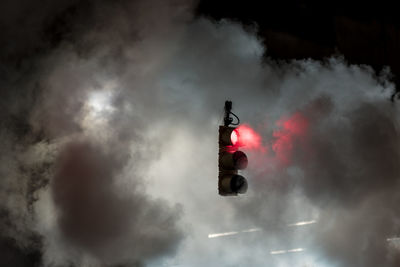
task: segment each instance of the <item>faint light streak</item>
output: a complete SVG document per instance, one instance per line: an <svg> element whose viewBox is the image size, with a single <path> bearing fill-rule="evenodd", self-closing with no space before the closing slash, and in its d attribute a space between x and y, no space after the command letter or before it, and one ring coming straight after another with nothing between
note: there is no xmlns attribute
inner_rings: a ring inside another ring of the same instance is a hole
<svg viewBox="0 0 400 267"><path fill-rule="evenodd" d="M276 250L270 251L271 256L272 255L276 255L289 253L293 253L302 252L306 250L303 248L294 248L296 249L282 250Z"/></svg>
<svg viewBox="0 0 400 267"><path fill-rule="evenodd" d="M261 231L263 230L260 228L254 228L250 229L241 231L243 233L247 233Z"/></svg>
<svg viewBox="0 0 400 267"><path fill-rule="evenodd" d="M289 253L300 252L304 251L304 249L302 248L298 248L294 249L288 250Z"/></svg>
<svg viewBox="0 0 400 267"><path fill-rule="evenodd" d="M310 221L303 221L290 224L286 225L290 227L297 226L302 226L312 224L318 223L317 222L316 220L312 220Z"/></svg>
<svg viewBox="0 0 400 267"><path fill-rule="evenodd" d="M396 241L400 241L400 237L393 237L391 238L387 238L386 241L391 242Z"/></svg>
<svg viewBox="0 0 400 267"><path fill-rule="evenodd" d="M286 254L287 252L287 250L279 250L275 251L271 251L270 253L271 255L282 254Z"/></svg>
<svg viewBox="0 0 400 267"><path fill-rule="evenodd" d="M213 238L225 236L234 235L238 234L240 232L234 231L230 232L220 233L209 234L208 237L209 238Z"/></svg>
<svg viewBox="0 0 400 267"><path fill-rule="evenodd" d="M242 233L248 233L262 231L262 229L260 228L253 228L249 229L240 231L235 231L220 233L216 233L210 234L209 233L208 238L213 238L227 236L234 235ZM317 222L316 220L312 220L308 221L302 221L294 223L288 224L287 225L288 227L301 226L318 223Z"/></svg>
<svg viewBox="0 0 400 267"><path fill-rule="evenodd" d="M250 228L252 229L248 229L240 231L235 231L220 233L216 233L210 234L209 233L208 238L213 238L225 236L235 235L241 233L249 233L253 232L262 231L262 229L260 228Z"/></svg>

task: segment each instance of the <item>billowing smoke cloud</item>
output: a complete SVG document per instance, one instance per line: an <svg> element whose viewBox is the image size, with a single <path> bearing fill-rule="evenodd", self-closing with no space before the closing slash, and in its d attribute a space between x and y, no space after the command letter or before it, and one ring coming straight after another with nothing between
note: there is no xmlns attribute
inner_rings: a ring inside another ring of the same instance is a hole
<svg viewBox="0 0 400 267"><path fill-rule="evenodd" d="M268 169L258 175L259 183L264 185L265 176L273 175L279 179L278 190L282 193L290 192L294 187L299 189L318 209L318 224L314 227L313 248L332 260L331 264L342 266L374 266L382 264L386 266L395 266L399 264L398 251L394 249L387 239L398 234L398 222L399 214L396 209L398 197L398 167L399 153L398 134L396 127L395 109L386 99L363 101L353 106L346 106L344 110L333 104L334 97L324 97L312 101L306 106L300 109L291 117L282 122L278 121L279 129L272 140L272 146L276 152L269 161L277 160L277 170ZM266 197L263 191L258 191L257 201L263 202L262 198ZM268 183L269 187L277 189L276 185ZM261 220L266 218L252 215ZM263 209L262 204L259 209Z"/></svg>
<svg viewBox="0 0 400 267"><path fill-rule="evenodd" d="M65 239L73 245L81 247L106 263L121 263L150 258L173 251L181 236L175 225L175 221L178 215L160 200L156 201L148 199L139 188L130 188L135 192L129 194L123 190L117 190L117 176L129 158L126 154L121 163L121 156L112 154L120 151L103 152L100 147L85 143L67 144L57 162L58 166L52 186L52 192L55 204L59 211L58 224Z"/></svg>
<svg viewBox="0 0 400 267"><path fill-rule="evenodd" d="M21 2L22 9L10 4L4 7L1 59L1 130L0 195L1 227L2 265L17 266L158 266L162 265L217 266L399 266L398 243L386 240L399 235L398 190L399 157L397 104L389 101L395 87L389 81L390 71L384 70L378 76L367 66L351 66L342 58L336 56L321 63L313 60L278 62L263 57L265 49L252 31L230 21L214 22L204 18L193 18L192 11L196 4L186 1L63 1L40 8L32 2ZM249 168L243 173L249 179L249 193L235 198L222 198L217 195L217 127L220 122L225 99L233 100L234 110L251 133L262 138L244 150L249 155ZM263 230L207 240L208 233L238 231L255 227ZM317 223L299 228L292 226L295 221L312 221ZM9 45L9 39L15 39L15 45ZM21 20L24 27L14 27Z"/></svg>
<svg viewBox="0 0 400 267"><path fill-rule="evenodd" d="M147 46L157 45L159 37L166 34L173 36L190 16L190 2L129 1L116 3L111 1L93 2L66 1L55 5L49 2L47 6L40 8L32 1L21 2L17 5L4 3L4 26L2 58L3 89L2 94L2 144L1 179L2 242L10 247L2 251L2 265L13 266L86 266L110 266L121 265L134 266L156 262L161 257L174 252L182 239L182 232L177 226L181 209L147 194L143 173L150 158L157 157L157 151L151 142L142 138L146 125L138 112L132 111L132 102L123 100L129 90L135 90L139 96L147 78L141 73L154 63L147 55L158 50ZM135 81L127 87L114 80L125 74ZM13 38L16 43L12 46L6 42ZM134 63L135 67L127 69L125 65ZM155 5L162 16L155 15ZM24 25L16 26L17 21L22 21ZM137 102L145 100L144 94Z"/></svg>

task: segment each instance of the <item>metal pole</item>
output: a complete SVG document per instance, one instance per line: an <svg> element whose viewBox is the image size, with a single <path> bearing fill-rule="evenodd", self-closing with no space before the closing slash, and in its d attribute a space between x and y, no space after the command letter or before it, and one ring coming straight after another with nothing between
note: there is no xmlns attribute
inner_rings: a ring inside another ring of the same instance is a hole
<svg viewBox="0 0 400 267"><path fill-rule="evenodd" d="M232 108L232 102L230 101L225 101L225 105L224 110L225 108L224 122L224 126L228 126L232 123L233 119L233 118L230 117L230 115Z"/></svg>

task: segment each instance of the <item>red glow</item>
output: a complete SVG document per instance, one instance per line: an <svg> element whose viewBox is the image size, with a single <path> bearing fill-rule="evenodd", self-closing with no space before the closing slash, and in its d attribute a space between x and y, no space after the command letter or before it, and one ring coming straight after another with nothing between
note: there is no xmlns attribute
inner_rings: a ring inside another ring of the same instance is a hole
<svg viewBox="0 0 400 267"><path fill-rule="evenodd" d="M236 143L235 144L236 147L244 147L247 149L262 149L262 139L260 135L248 125L246 124L240 126L234 131L237 131L237 135L238 139Z"/></svg>
<svg viewBox="0 0 400 267"><path fill-rule="evenodd" d="M288 131L294 135L301 136L305 135L306 132L308 128L308 122L306 118L302 115L300 113L296 113L286 120L281 120L277 122L277 125Z"/></svg>
<svg viewBox="0 0 400 267"><path fill-rule="evenodd" d="M290 117L286 119L282 119L277 122L277 126L281 129L273 131L273 136L276 138L272 145L272 148L275 152L278 159L282 164L286 165L290 163L292 155L294 143L300 140L304 140L309 124L308 120L304 116L299 113L296 113Z"/></svg>
<svg viewBox="0 0 400 267"><path fill-rule="evenodd" d="M276 122L276 129L272 131L272 137L269 130L263 127L263 134L267 139L263 140L260 134L248 124L241 125L234 130L231 135L231 140L233 145L227 148L228 152L233 153L239 149L244 151L250 158L251 166L258 170L266 170L271 171L277 168L277 170L288 167L295 159L295 155L305 156L309 153L308 138L310 125L310 121L301 112L297 112L288 117L284 117ZM271 149L275 153L270 153Z"/></svg>

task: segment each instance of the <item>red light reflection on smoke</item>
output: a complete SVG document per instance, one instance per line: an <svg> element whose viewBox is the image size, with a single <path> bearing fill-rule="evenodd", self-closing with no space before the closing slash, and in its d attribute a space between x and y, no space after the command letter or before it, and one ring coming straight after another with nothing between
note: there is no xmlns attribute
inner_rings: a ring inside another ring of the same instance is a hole
<svg viewBox="0 0 400 267"><path fill-rule="evenodd" d="M284 117L276 122L277 129L272 132L272 138L264 141L259 133L247 124L244 124L240 126L233 131L231 136L232 146L228 147L228 152L233 153L239 149L252 154L254 158L253 164L262 164L259 166L265 166L269 164L285 167L291 163L293 155L295 149L306 149L307 134L309 127L309 122L307 118L298 112L288 117ZM274 153L271 154L267 153L271 148Z"/></svg>
<svg viewBox="0 0 400 267"><path fill-rule="evenodd" d="M277 158L280 163L286 165L290 163L292 155L293 147L297 141L301 141L305 138L309 124L308 120L304 116L299 113L295 113L290 117L286 119L281 119L276 123L279 129L274 131L273 134L275 140L272 145L272 148Z"/></svg>
<svg viewBox="0 0 400 267"><path fill-rule="evenodd" d="M262 139L260 135L248 125L244 123L244 125L239 126L236 130L238 134L238 138L236 146L242 147L240 146L242 146L246 148L247 149L260 149L262 146Z"/></svg>

